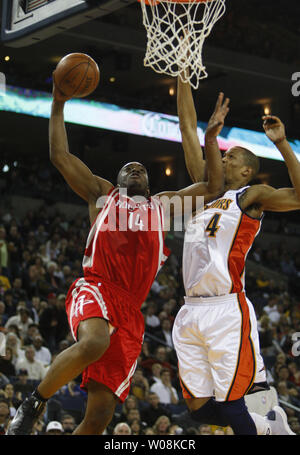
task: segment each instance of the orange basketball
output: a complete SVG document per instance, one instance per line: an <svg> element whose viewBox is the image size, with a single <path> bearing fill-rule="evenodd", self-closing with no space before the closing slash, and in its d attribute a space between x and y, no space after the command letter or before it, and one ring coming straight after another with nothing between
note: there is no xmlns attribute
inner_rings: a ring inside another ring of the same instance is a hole
<svg viewBox="0 0 300 455"><path fill-rule="evenodd" d="M100 79L100 72L97 64L89 55L82 53L71 53L62 58L59 62L53 74L54 83L65 96L72 98L80 98L85 97L92 93L96 88Z"/></svg>

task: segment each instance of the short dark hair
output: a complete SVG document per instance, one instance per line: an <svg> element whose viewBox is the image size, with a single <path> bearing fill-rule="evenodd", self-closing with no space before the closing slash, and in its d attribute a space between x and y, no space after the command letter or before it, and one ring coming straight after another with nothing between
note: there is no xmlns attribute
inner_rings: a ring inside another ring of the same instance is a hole
<svg viewBox="0 0 300 455"><path fill-rule="evenodd" d="M166 373L171 374L170 370L167 368L163 368L160 373L160 377L161 376L165 373L168 372Z"/></svg>
<svg viewBox="0 0 300 455"><path fill-rule="evenodd" d="M243 147L237 147L242 151L243 155L243 158L245 165L251 168L252 170L253 171L251 180L256 177L260 169L260 163L259 159L254 153L247 149Z"/></svg>

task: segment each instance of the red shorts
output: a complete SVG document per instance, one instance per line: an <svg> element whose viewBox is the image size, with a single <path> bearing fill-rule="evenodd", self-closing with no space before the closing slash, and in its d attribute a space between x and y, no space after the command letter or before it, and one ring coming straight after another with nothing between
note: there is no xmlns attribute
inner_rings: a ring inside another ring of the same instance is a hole
<svg viewBox="0 0 300 455"><path fill-rule="evenodd" d="M83 371L81 387L85 388L90 379L94 380L107 386L123 402L129 393L132 377L135 371L138 357L141 351L144 332L144 319L140 309L140 305L132 295L110 283L88 280L84 278L79 278L70 287L66 300L66 309L69 323L73 337L77 342L77 332L80 321L96 317L102 318L108 321L111 335L110 346L99 360L91 364Z"/></svg>

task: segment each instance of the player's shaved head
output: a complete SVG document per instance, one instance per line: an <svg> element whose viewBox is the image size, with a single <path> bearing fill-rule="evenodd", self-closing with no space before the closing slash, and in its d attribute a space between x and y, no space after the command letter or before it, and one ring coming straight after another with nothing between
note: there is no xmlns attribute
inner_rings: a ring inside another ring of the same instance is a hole
<svg viewBox="0 0 300 455"><path fill-rule="evenodd" d="M259 159L254 153L247 149L242 147L236 147L238 150L242 152L243 159L245 166L249 167L252 169L252 173L251 180L256 177L259 171L260 167L260 163Z"/></svg>
<svg viewBox="0 0 300 455"><path fill-rule="evenodd" d="M148 174L146 169L144 165L138 162L129 162L124 165L121 169L118 174L117 181L118 186L122 188L127 188L128 194L131 195L138 195L149 196L149 187Z"/></svg>

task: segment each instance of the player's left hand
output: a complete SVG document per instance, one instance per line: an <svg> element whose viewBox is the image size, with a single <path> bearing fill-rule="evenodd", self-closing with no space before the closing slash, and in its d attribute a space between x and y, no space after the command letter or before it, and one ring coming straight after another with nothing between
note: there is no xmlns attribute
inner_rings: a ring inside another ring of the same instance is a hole
<svg viewBox="0 0 300 455"><path fill-rule="evenodd" d="M285 131L285 127L284 125L278 117L270 115L267 115L262 117L263 121L263 127L267 136L273 143L280 142L280 141L285 139L286 135Z"/></svg>

